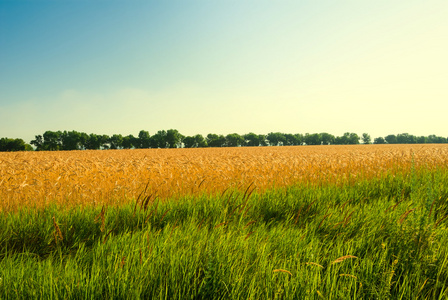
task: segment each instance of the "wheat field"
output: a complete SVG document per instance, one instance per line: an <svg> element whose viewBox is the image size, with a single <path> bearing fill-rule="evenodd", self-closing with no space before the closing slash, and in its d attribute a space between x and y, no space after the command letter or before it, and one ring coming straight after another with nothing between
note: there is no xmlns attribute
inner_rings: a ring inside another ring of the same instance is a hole
<svg viewBox="0 0 448 300"><path fill-rule="evenodd" d="M261 192L267 189L298 184L317 185L350 183L397 172L405 172L413 168L417 169L422 166L427 168L448 166L448 145L432 145L371 145L264 147L185 149L147 149L135 150L34 152L0 153L0 182L1 210L15 210L21 207L41 207L51 204L68 206L83 205L115 205L134 199L146 189L146 194L163 199L202 194L218 194L230 189L238 189L243 190L250 186Z"/></svg>
<svg viewBox="0 0 448 300"><path fill-rule="evenodd" d="M0 299L33 299L37 297L52 299L317 299L446 299L448 276L448 145L358 145L354 146L328 146L128 150L0 153L0 241Z"/></svg>

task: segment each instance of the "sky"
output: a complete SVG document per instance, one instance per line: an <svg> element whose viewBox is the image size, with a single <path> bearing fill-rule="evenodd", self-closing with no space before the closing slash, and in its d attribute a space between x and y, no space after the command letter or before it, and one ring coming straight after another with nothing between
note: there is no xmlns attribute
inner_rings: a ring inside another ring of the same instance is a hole
<svg viewBox="0 0 448 300"><path fill-rule="evenodd" d="M314 1L218 0L170 0L166 1L112 0L0 0L0 137L21 138L28 142L48 130L74 130L89 133L135 135L142 129L154 134L159 130L176 129L184 135L281 132L288 133L315 133L326 132L339 136L346 132L369 133L371 138L401 133L448 136L448 0L371 1L325 0Z"/></svg>

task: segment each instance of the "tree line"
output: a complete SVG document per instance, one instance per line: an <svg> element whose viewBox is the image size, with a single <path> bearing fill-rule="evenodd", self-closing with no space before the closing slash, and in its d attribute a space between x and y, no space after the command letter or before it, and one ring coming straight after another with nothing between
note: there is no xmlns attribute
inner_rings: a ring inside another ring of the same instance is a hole
<svg viewBox="0 0 448 300"><path fill-rule="evenodd" d="M113 149L172 148L223 147L256 146L282 146L305 145L336 145L365 144L403 144L448 143L447 138L434 135L424 136L416 136L406 133L375 138L373 142L369 134L365 133L359 136L355 133L346 132L341 136L335 136L329 133L297 134L292 134L277 132L273 132L266 134L256 134L251 132L243 135L235 133L224 135L211 133L205 136L198 134L191 136L184 136L177 129L161 130L151 136L148 131L141 130L137 137L131 134L126 136L120 134L106 135L90 134L74 131L47 131L41 135L36 135L34 139L28 144L21 139L0 138L0 151L31 151L82 150Z"/></svg>

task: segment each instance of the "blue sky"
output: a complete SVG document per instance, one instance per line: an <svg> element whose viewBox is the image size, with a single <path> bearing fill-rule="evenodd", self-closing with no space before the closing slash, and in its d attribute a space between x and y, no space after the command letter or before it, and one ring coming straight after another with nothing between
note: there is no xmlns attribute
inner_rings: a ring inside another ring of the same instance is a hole
<svg viewBox="0 0 448 300"><path fill-rule="evenodd" d="M47 130L72 130L102 134L137 134L142 129L154 134L157 130L175 128L185 135L215 133L268 133L275 130L288 133L327 132L341 136L344 132L369 133L374 137L395 133L448 136L448 17L448 1L254 1L183 0L175 1L116 1L108 0L0 1L0 137L22 138L27 142Z"/></svg>

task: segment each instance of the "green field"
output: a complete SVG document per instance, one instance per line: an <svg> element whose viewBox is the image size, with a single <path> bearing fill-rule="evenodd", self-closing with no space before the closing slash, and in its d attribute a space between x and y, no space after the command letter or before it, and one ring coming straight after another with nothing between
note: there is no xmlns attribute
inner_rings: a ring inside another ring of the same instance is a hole
<svg viewBox="0 0 448 300"><path fill-rule="evenodd" d="M448 172L444 169L435 169L402 174L392 174L376 179L338 186L294 186L258 194L249 186L246 191L227 191L218 197L200 196L161 202L142 195L139 200L126 206L67 209L54 207L38 210L25 208L20 212L2 213L0 220L1 255L0 264L0 299L7 299L245 299L446 299L448 282Z"/></svg>

